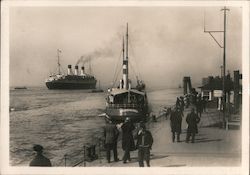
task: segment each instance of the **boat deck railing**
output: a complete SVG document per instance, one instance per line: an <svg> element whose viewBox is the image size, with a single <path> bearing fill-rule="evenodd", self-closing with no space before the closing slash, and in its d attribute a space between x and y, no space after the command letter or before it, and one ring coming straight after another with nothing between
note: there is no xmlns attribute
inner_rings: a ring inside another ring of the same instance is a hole
<svg viewBox="0 0 250 175"><path fill-rule="evenodd" d="M117 109L122 108L130 108L135 109L142 108L142 105L138 104L111 104L113 103L110 104L109 102L108 107L111 108Z"/></svg>

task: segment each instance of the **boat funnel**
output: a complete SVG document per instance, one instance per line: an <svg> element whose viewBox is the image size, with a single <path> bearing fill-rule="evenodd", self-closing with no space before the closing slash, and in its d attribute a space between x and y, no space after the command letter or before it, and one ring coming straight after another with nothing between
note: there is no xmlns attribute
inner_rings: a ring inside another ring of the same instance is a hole
<svg viewBox="0 0 250 175"><path fill-rule="evenodd" d="M70 75L72 75L72 72L71 65L68 65L68 70L67 74Z"/></svg>
<svg viewBox="0 0 250 175"><path fill-rule="evenodd" d="M75 69L75 75L78 75L78 66L76 64Z"/></svg>
<svg viewBox="0 0 250 175"><path fill-rule="evenodd" d="M81 67L81 71L80 75L84 75L85 74L84 67L84 66Z"/></svg>
<svg viewBox="0 0 250 175"><path fill-rule="evenodd" d="M131 81L129 79L128 89L131 89Z"/></svg>
<svg viewBox="0 0 250 175"><path fill-rule="evenodd" d="M120 80L119 85L119 89L122 89L123 88L122 81L123 80Z"/></svg>

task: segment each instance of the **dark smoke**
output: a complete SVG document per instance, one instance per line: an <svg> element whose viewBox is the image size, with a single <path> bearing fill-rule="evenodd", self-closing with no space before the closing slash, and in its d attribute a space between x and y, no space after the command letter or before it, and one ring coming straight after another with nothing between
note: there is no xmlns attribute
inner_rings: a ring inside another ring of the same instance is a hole
<svg viewBox="0 0 250 175"><path fill-rule="evenodd" d="M76 63L76 65L80 64L80 63L84 65L86 63L90 61L94 61L92 60L102 57L110 57L114 55L113 50L107 48L105 49L100 49L88 54L84 55L81 56Z"/></svg>
<svg viewBox="0 0 250 175"><path fill-rule="evenodd" d="M94 50L94 51L87 54L83 54L78 60L76 63L76 65L81 64L79 63L84 64L90 61L92 61L99 58L106 58L115 56L119 55L119 53L122 49L122 38L124 37L124 33L123 32L125 27L124 26L120 26L116 34L114 34L113 38L111 38L109 42L103 43L103 45L104 47Z"/></svg>
<svg viewBox="0 0 250 175"><path fill-rule="evenodd" d="M79 63L84 64L90 61L92 61L99 58L107 58L117 56L117 52L119 55L120 50L122 49L121 47L122 37L114 37L109 43L105 43L104 45L105 47L97 49L94 51L87 54L83 54L78 60L76 63L76 65L81 64Z"/></svg>

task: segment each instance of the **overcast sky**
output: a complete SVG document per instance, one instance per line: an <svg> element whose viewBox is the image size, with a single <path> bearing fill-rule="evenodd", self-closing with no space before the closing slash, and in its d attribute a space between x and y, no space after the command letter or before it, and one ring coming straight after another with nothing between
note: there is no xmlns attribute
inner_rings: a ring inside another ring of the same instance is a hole
<svg viewBox="0 0 250 175"><path fill-rule="evenodd" d="M182 83L183 76L191 76L191 79L194 84L201 84L201 78L210 75L220 75L220 68L223 58L223 50L219 47L208 33L204 33L203 28L205 11L206 30L223 30L223 14L220 7L207 8L191 7L10 7L10 86L45 86L45 79L53 72L57 72L57 49L62 50L61 57L61 64L66 74L68 64L74 65L81 56L92 56L92 72L103 85L109 85L113 80L117 62L120 68L121 58L120 56L122 43L122 38L125 33L127 21L129 25L129 57L132 67L130 67L131 77L135 75L135 71L145 81L147 86L152 88L175 87ZM241 45L242 25L241 8L236 7L232 7L228 13L227 28L227 67L231 72L236 69L241 69ZM215 36L220 43L223 44L223 34L216 34Z"/></svg>

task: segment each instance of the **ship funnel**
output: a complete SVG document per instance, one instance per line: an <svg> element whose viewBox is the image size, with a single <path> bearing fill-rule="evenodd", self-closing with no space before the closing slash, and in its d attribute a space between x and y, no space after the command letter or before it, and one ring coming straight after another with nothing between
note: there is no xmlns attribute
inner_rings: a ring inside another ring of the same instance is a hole
<svg viewBox="0 0 250 175"><path fill-rule="evenodd" d="M73 74L78 75L78 66L76 64L75 69L75 73Z"/></svg>
<svg viewBox="0 0 250 175"><path fill-rule="evenodd" d="M81 73L79 74L84 75L85 74L84 67L83 65L81 68Z"/></svg>
<svg viewBox="0 0 250 175"><path fill-rule="evenodd" d="M67 71L68 75L72 75L72 72L71 65L68 65L68 73Z"/></svg>

